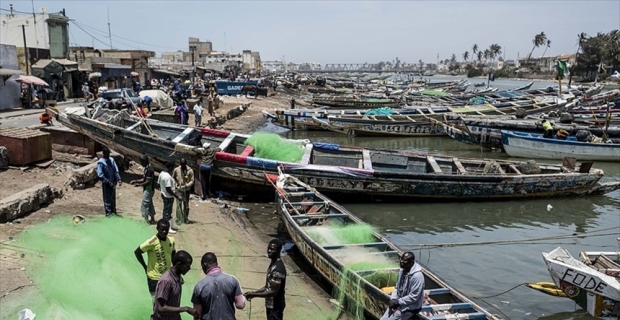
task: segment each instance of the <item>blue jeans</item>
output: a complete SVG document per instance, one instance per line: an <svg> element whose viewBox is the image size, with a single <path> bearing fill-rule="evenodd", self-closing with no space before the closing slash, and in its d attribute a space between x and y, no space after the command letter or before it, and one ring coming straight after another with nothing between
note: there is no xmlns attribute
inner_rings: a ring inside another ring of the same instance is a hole
<svg viewBox="0 0 620 320"><path fill-rule="evenodd" d="M102 186L103 198L105 213L106 217L116 213L116 203L115 186L111 186L103 182Z"/></svg>
<svg viewBox="0 0 620 320"><path fill-rule="evenodd" d="M172 219L172 213L174 201L174 197L169 198L165 197L162 193L163 207L163 218L169 221L173 220Z"/></svg>
<svg viewBox="0 0 620 320"><path fill-rule="evenodd" d="M153 219L155 215L155 210L153 202L154 190L144 190L143 193L142 201L141 206L141 213L143 218L146 219L150 217Z"/></svg>

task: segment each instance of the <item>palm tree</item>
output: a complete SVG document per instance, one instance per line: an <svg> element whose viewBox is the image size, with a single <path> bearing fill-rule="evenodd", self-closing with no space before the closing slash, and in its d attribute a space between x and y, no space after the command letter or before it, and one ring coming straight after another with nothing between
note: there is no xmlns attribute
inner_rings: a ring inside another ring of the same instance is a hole
<svg viewBox="0 0 620 320"><path fill-rule="evenodd" d="M481 62L483 57L483 52L479 51L477 53L477 58L478 62Z"/></svg>
<svg viewBox="0 0 620 320"><path fill-rule="evenodd" d="M472 47L472 55L475 56L477 54L478 50L478 45L476 44L475 43Z"/></svg>
<svg viewBox="0 0 620 320"><path fill-rule="evenodd" d="M527 59L526 60L526 65L529 60L534 50L535 49L543 45L547 42L547 37L545 33L544 32L540 32L542 33L535 35L534 39L532 41L534 45Z"/></svg>
<svg viewBox="0 0 620 320"><path fill-rule="evenodd" d="M456 62L456 55L454 54L452 54L450 60L451 64L452 63Z"/></svg>
<svg viewBox="0 0 620 320"><path fill-rule="evenodd" d="M500 57L502 53L502 49L500 45L496 44L492 44L489 49L490 53L490 56L494 65L495 59L496 57Z"/></svg>
<svg viewBox="0 0 620 320"><path fill-rule="evenodd" d="M465 51L462 56L465 63L469 58L469 52L467 51Z"/></svg>
<svg viewBox="0 0 620 320"><path fill-rule="evenodd" d="M546 44L545 49L542 56L541 57L541 58L544 57L545 54L547 50L550 46L551 42L551 40L547 40Z"/></svg>
<svg viewBox="0 0 620 320"><path fill-rule="evenodd" d="M487 64L488 60L491 56L491 51L489 49L485 49L483 53L483 56L485 60L485 65Z"/></svg>

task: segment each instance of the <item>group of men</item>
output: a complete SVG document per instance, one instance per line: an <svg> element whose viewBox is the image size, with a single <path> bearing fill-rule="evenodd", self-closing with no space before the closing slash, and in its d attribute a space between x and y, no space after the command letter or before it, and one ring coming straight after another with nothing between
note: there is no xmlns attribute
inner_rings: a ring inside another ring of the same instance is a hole
<svg viewBox="0 0 620 320"><path fill-rule="evenodd" d="M193 259L189 253L182 250L177 252L174 239L168 235L170 228L168 220L162 219L157 222L157 234L143 242L134 252L136 258L143 268L147 277L147 287L153 299L153 312L150 320L181 320L181 313L189 313L196 319L208 319L231 320L235 319L235 309L244 309L247 300L254 298L265 298L267 320L282 320L285 306L286 268L280 256L282 242L275 238L269 243L267 252L271 262L268 268L265 286L255 291L243 293L239 281L235 276L225 273L219 265L216 254L212 252L205 253L201 259L200 264L205 277L194 286L191 300L192 306L180 306L182 287L184 281L182 277L190 270ZM147 253L147 263L143 257L143 253Z"/></svg>
<svg viewBox="0 0 620 320"><path fill-rule="evenodd" d="M190 207L189 202L191 192L194 186L194 171L188 164L186 159L182 158L176 168L174 162L168 161L157 179L157 185L159 185L163 206L162 217L168 221L172 221L172 215L175 199L177 200L176 211L176 226L190 223L189 216ZM103 147L103 156L97 161L97 173L102 185L103 201L106 218L117 213L116 204L116 186L122 184L120 172L116 163L110 156L110 149ZM146 155L142 155L139 162L143 168L143 174L141 179L129 181L131 185L143 188L143 195L141 205L141 215L148 224L155 224L155 212L153 200L155 192L155 171ZM202 200L206 201L211 193L210 186L211 173L215 155L219 148L211 148L210 143L205 142L199 150L201 158L198 168L201 185ZM171 229L170 233L176 233L175 229Z"/></svg>
<svg viewBox="0 0 620 320"><path fill-rule="evenodd" d="M180 307L182 277L190 270L193 257L185 251L176 251L174 238L170 237L169 233L177 233L171 227L173 202L177 200L177 225L189 222L189 195L194 183L194 172L182 158L179 166L175 169L172 161L166 162L166 167L159 175L158 182L163 202L163 218L158 221L156 226L157 234L140 245L134 252L137 259L143 267L147 276L147 286L154 299L152 320L179 320L181 313L187 312L197 319L235 319L233 305L238 309L244 309L246 299L266 298L267 320L275 320L282 319L285 306L284 292L286 283L286 269L280 257L282 241L275 239L268 244L267 255L272 260L267 271L266 285L259 290L243 293L236 278L223 272L218 265L216 255L211 252L204 254L201 260L201 266L205 276L195 287L192 297L193 307ZM424 277L421 266L415 262L415 255L411 252L405 252L400 258L400 269L395 288L391 295L388 309L380 320L401 320L410 319L420 312L424 299ZM97 162L97 172L102 184L105 213L107 217L116 214L115 187L122 184L118 166L110 155L110 150L104 146L103 157ZM155 221L155 210L153 204L153 198L155 191L155 172L147 156L143 155L139 160L144 169L142 180L132 180L130 184L143 188L143 197L141 207L142 218L152 225ZM211 169L217 148L210 148L210 143L203 143L201 153L200 175L203 199L207 199L209 194ZM147 253L148 263L143 260L142 253Z"/></svg>

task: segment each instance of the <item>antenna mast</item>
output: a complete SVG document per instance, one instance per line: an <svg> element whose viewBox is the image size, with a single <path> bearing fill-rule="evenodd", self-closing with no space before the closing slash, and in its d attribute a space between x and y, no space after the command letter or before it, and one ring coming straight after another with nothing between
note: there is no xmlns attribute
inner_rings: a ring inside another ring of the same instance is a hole
<svg viewBox="0 0 620 320"><path fill-rule="evenodd" d="M110 49L113 49L112 44L111 30L109 16L109 6L107 9L108 28L109 36L110 45Z"/></svg>

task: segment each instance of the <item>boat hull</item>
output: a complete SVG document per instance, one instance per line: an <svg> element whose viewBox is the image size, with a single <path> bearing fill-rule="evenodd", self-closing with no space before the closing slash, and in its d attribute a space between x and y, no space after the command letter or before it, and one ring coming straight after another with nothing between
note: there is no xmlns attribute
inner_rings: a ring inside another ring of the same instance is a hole
<svg viewBox="0 0 620 320"><path fill-rule="evenodd" d="M297 175L304 182L330 195L368 201L375 199L392 199L400 201L423 200L431 201L444 200L464 201L476 199L508 199L591 194L616 189L616 184L601 189L599 181L604 174L601 170L593 169L588 173L562 173L555 167L551 173L533 174L454 174L449 167L434 173L422 172L424 166L405 170L392 170L382 167L381 161L400 161L406 164L420 158L419 154L405 151L393 152L376 150L377 161L366 163L360 159L360 167L339 166L334 164L326 165L316 162L309 164L281 162L233 153L233 146L226 150L216 153L213 171L214 183L235 186L227 190L239 194L244 187L250 195L269 188L263 177L265 172L275 174L280 166L284 172ZM182 135L200 136L215 146L236 135L226 131L195 128L157 122L151 122L159 137L78 116L61 115L59 121L71 128L118 152L135 160L145 153L157 169L163 169L166 161L180 161L183 157L192 162L198 158L190 146L180 143ZM331 159L335 151L361 154L365 149L321 143L306 144L314 158ZM477 168L485 167L486 162L482 160L469 160L468 165ZM448 162L453 158L440 158L436 156L437 161ZM241 143L234 146L236 150L245 146Z"/></svg>
<svg viewBox="0 0 620 320"><path fill-rule="evenodd" d="M579 261L573 258L565 249L559 247L548 253L543 253L543 258L546 264L551 277L556 286L562 290L566 296L574 301L592 316L604 319L617 319L620 314L611 314L620 310L620 284L616 278L606 275L591 268Z"/></svg>
<svg viewBox="0 0 620 320"><path fill-rule="evenodd" d="M544 138L537 134L533 134L517 133L509 131L502 131L502 143L504 151L510 156L515 157L542 159L553 159L560 160L566 157L574 157L579 161L588 160L611 161L620 162L620 144L592 143Z"/></svg>

